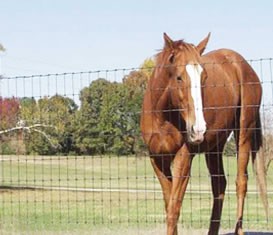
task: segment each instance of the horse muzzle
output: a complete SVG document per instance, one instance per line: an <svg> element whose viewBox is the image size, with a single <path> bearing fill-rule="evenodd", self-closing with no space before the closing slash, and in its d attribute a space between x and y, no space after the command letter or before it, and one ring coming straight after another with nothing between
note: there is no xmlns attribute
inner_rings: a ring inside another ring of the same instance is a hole
<svg viewBox="0 0 273 235"><path fill-rule="evenodd" d="M195 144L196 145L200 144L204 141L204 137L206 130L206 128L200 128L202 129L195 127L197 126L192 126L188 132L188 140L191 144Z"/></svg>

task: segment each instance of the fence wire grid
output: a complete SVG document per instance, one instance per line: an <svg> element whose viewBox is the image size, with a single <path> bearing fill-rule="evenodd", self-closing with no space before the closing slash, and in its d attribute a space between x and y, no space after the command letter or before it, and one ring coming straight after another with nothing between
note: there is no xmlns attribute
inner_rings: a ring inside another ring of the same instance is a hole
<svg viewBox="0 0 273 235"><path fill-rule="evenodd" d="M161 187L154 174L146 147L142 140L139 123L142 101L147 82L153 68L149 67L132 69L121 69L72 73L8 77L1 77L0 84L0 226L1 234L36 234L40 233L59 234L63 233L70 234L86 233L93 234L165 234L165 211ZM178 226L181 234L204 234L208 229L213 198L211 190L210 176L206 167L204 154L197 154L193 161L190 180L183 203ZM273 157L273 83L272 58L248 61L257 73L263 88L263 97L260 111L264 137L264 149L266 159L269 205L269 209L273 210L273 166L269 163ZM232 136L226 145L224 155L224 166L227 179L227 186L221 222L221 234L232 232L236 221L236 187L235 182L237 171L235 143ZM248 190L244 214L244 231L273 231L273 219L267 220L253 172L249 163L249 173Z"/></svg>

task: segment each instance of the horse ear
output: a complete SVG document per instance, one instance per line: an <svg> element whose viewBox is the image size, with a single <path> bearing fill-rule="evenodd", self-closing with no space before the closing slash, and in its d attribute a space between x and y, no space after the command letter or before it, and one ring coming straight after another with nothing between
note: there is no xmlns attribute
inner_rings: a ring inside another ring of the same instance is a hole
<svg viewBox="0 0 273 235"><path fill-rule="evenodd" d="M201 41L197 46L198 47L196 47L200 55L202 55L204 51L206 48L208 41L210 37L211 33L209 33L206 38Z"/></svg>
<svg viewBox="0 0 273 235"><path fill-rule="evenodd" d="M171 48L172 50L173 46L173 41L164 31L163 38L164 36L165 46L167 48Z"/></svg>

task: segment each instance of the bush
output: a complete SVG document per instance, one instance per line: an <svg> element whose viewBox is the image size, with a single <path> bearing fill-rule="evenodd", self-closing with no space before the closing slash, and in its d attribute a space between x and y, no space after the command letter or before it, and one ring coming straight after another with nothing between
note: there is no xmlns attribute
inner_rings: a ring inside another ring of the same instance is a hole
<svg viewBox="0 0 273 235"><path fill-rule="evenodd" d="M3 142L5 143L1 143L0 146L0 151L2 155L11 155L16 154L16 150L11 147L9 142Z"/></svg>

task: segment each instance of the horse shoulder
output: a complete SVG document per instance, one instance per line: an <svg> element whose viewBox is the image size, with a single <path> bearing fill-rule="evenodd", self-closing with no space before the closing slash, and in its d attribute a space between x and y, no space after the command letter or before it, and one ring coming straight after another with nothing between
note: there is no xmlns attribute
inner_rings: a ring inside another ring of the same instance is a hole
<svg viewBox="0 0 273 235"><path fill-rule="evenodd" d="M170 154L174 153L181 147L183 140L182 134L180 132L172 123L164 119L158 115L157 111L155 111L153 106L151 93L149 90L145 93L142 107L141 118L140 124L142 136L145 143L149 148L150 152L155 153L170 153Z"/></svg>

